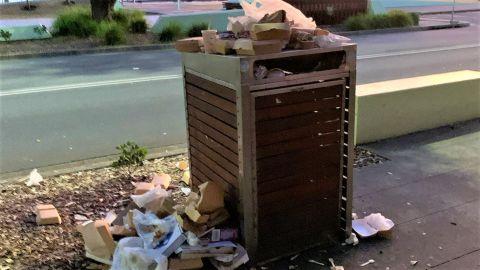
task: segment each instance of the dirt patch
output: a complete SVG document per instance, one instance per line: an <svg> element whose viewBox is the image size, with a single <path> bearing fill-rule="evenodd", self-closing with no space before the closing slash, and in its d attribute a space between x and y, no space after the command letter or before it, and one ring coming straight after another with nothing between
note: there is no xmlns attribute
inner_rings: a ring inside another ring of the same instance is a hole
<svg viewBox="0 0 480 270"><path fill-rule="evenodd" d="M102 47L107 46L103 40L95 37L88 38L64 37L55 37L51 39L39 40L4 42L0 43L0 55L30 54L31 53L44 53L64 51L77 50ZM144 34L127 34L127 39L125 45L143 45L160 44L158 36L152 33L148 33Z"/></svg>
<svg viewBox="0 0 480 270"><path fill-rule="evenodd" d="M101 219L105 213L113 209L118 212L129 203L131 194L134 188L132 182L143 181L149 181L151 176L155 173L169 173L172 177L172 196L175 201L180 203L185 199L179 187L185 185L178 181L184 173L175 167L176 162L187 158L183 155L147 161L145 166L137 173L138 177L131 179L123 176L119 170L111 168L107 168L62 175L45 179L41 186L33 187L28 187L23 183L4 186L0 188L0 270L13 269L97 269L94 263L85 257L82 237L75 229L77 222L74 218L75 214L83 215L91 219ZM62 225L36 226L35 217L32 211L35 205L40 203L53 204L58 210L62 219Z"/></svg>
<svg viewBox="0 0 480 270"><path fill-rule="evenodd" d="M49 0L45 1L35 1L30 4L33 5L37 8L30 10L25 10L26 2L12 3L0 5L0 13L3 19L33 18L48 17L54 17L59 11L67 6L64 4L64 0ZM89 0L74 0L76 6L78 5L90 7Z"/></svg>

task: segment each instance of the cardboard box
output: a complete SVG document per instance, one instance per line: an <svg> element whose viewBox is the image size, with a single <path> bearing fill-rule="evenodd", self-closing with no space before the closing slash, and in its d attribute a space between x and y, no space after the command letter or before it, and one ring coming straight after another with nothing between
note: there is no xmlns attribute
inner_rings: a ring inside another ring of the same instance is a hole
<svg viewBox="0 0 480 270"><path fill-rule="evenodd" d="M201 37L195 37L193 38L189 38L183 39L176 41L175 46L176 50L180 52L189 52L193 53L197 52L201 52L201 48L203 43L203 38Z"/></svg>
<svg viewBox="0 0 480 270"><path fill-rule="evenodd" d="M246 55L250 56L267 54L280 53L284 45L283 41L278 40L274 40L254 41L250 39L238 39L235 43L234 48L238 55Z"/></svg>
<svg viewBox="0 0 480 270"><path fill-rule="evenodd" d="M168 269L171 270L183 270L200 269L203 267L203 263L201 259L202 258L190 259L184 259L184 260L176 258L171 258L173 259L169 259L169 265Z"/></svg>
<svg viewBox="0 0 480 270"><path fill-rule="evenodd" d="M251 32L251 36L253 40L278 40L289 41L291 33L290 26L286 23L266 23L262 24L253 24Z"/></svg>

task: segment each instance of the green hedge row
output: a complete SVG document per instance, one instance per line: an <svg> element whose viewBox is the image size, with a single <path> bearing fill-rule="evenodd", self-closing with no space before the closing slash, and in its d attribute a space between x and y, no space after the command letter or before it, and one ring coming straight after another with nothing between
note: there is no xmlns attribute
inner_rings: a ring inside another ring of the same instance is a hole
<svg viewBox="0 0 480 270"><path fill-rule="evenodd" d="M417 13L412 13L406 12L399 10L392 10L384 14L361 14L353 16L348 18L344 23L345 28L349 31L353 31L373 29L391 28L402 27L408 27L418 25L419 21L419 17Z"/></svg>

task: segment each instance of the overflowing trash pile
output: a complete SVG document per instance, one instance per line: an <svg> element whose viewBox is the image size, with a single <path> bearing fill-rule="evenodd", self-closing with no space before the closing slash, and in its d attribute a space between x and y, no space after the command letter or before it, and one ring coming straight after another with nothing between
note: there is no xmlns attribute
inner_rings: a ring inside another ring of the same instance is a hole
<svg viewBox="0 0 480 270"><path fill-rule="evenodd" d="M192 192L189 188L182 188L182 192L188 196L184 203L176 204L171 196L170 182L172 178L167 174L160 174L154 176L151 182L136 182L128 206L118 213L112 210L105 214L103 219L91 220L86 217L78 215L74 218L82 223L78 224L77 229L83 237L86 257L98 262L111 266L111 270L148 269L162 270L173 269L198 269L203 267L204 263L203 259L218 269L235 269L249 261L247 253L243 247L235 242L239 237L239 230L230 223L230 215L225 206L223 189L213 182L206 182L198 186L199 193ZM36 221L38 225L46 225L61 224L62 220L56 208L50 204L40 204L35 207ZM181 169L185 169L183 181L188 181L188 163L176 165Z"/></svg>
<svg viewBox="0 0 480 270"><path fill-rule="evenodd" d="M308 49L324 47L335 47L351 40L317 27L312 18L308 18L299 10L281 0L271 0L267 1L263 1L261 5L256 5L254 1L240 1L246 16L230 17L226 32L219 33L215 30L206 30L202 31L202 37L198 37L183 39L176 42L176 50L183 52L202 52L210 54L233 55L245 55L247 56L278 53L284 50L301 49Z"/></svg>

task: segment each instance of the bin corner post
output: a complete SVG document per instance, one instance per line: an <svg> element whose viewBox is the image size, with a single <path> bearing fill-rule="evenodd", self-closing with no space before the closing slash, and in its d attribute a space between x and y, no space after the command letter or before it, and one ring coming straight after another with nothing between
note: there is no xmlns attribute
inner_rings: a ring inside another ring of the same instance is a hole
<svg viewBox="0 0 480 270"><path fill-rule="evenodd" d="M185 60L184 53L181 54L182 76L182 86L184 98L185 115L186 123L185 122L186 127L186 131L187 147L188 151L187 152L188 158L189 168L192 168L191 160L190 145L190 135L189 122L188 103L187 96L186 83L186 79ZM192 181L190 181L189 187L193 189L194 187Z"/></svg>
<svg viewBox="0 0 480 270"><path fill-rule="evenodd" d="M355 146L354 142L355 138L355 115L356 93L356 68L357 48L357 44L352 44L347 51L346 61L349 68L349 74L345 91L346 96L345 97L348 103L348 111L344 112L347 121L345 127L348 135L347 140L343 143L346 143L348 148L347 153L347 163L346 196L347 197L346 208L347 215L346 220L346 226L345 231L348 237L349 237L352 232L352 214L353 192L353 167L355 156L355 152L354 150Z"/></svg>
<svg viewBox="0 0 480 270"><path fill-rule="evenodd" d="M242 233L244 242L252 263L257 263L258 224L257 193L257 185L255 169L256 165L255 144L254 98L250 95L248 85L242 85L237 92L237 114L239 161L239 173L240 199L241 211L243 219L241 224L243 229Z"/></svg>

